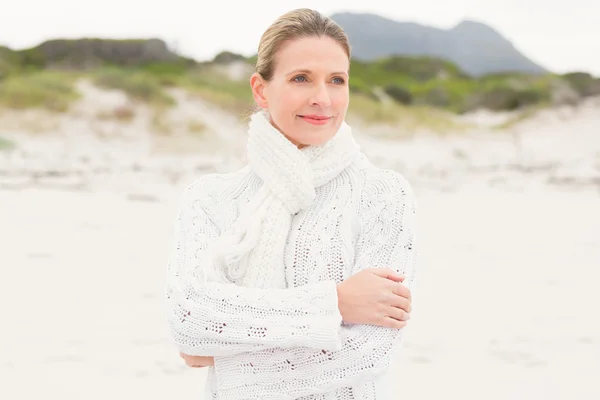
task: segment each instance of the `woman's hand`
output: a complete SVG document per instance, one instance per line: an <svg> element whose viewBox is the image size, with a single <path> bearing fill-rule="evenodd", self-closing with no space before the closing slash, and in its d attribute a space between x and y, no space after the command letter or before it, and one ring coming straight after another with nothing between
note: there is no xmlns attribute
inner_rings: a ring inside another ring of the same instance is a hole
<svg viewBox="0 0 600 400"><path fill-rule="evenodd" d="M339 309L343 320L348 323L359 324L368 324L400 329L406 326L411 308L411 294L409 289L401 283L405 278L394 271L386 268L370 268L359 272L337 285Z"/></svg>
<svg viewBox="0 0 600 400"><path fill-rule="evenodd" d="M209 357L201 356L193 356L187 355L181 352L180 351L180 356L185 362L187 366L194 368L200 368L208 366L214 366L214 357L208 356Z"/></svg>

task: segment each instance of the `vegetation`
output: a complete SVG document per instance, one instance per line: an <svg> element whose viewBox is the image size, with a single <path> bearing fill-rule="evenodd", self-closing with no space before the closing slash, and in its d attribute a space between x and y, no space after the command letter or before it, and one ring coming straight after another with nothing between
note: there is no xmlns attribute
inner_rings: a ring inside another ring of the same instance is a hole
<svg viewBox="0 0 600 400"><path fill-rule="evenodd" d="M575 72L571 73L563 74L562 78L567 81L576 92L583 97L592 96L600 94L600 78L594 78L591 74L582 72Z"/></svg>
<svg viewBox="0 0 600 400"><path fill-rule="evenodd" d="M175 103L167 89L180 87L234 112L243 113L251 108L253 103L247 79L237 80L228 76L225 70L230 62L246 62L250 65L257 60L255 56L247 58L230 52L219 53L213 61L202 63L174 55L167 49L162 60L144 61L135 45L142 46L143 41L109 41L101 47L96 40L84 41L55 41L19 52L0 46L0 106L16 109L41 107L54 111L64 111L78 97L74 87L76 77L87 77L101 87L124 90L132 99L158 107L167 107ZM409 115L430 116L444 126L444 113L432 113L432 109L440 109L445 112L462 113L481 108L497 111L518 110L545 106L555 101L554 91L559 87L570 86L579 98L600 95L600 79L582 72L559 75L554 74L536 75L509 73L472 77L463 72L453 63L437 58L396 56L370 62L352 61L350 84L351 96L351 111L367 120L390 121L405 118ZM88 60L82 49L88 42L94 52L110 55L105 59L99 59L97 54ZM106 46L122 43L118 51L106 51ZM129 59L126 51L133 51Z"/></svg>
<svg viewBox="0 0 600 400"><path fill-rule="evenodd" d="M1 137L0 138L0 151L5 151L13 149L15 146L15 144L13 142Z"/></svg>
<svg viewBox="0 0 600 400"><path fill-rule="evenodd" d="M128 94L134 100L139 101L159 106L168 106L174 104L174 100L165 92L160 80L157 76L143 70L137 70L112 68L98 71L93 74L94 83L101 87L121 90Z"/></svg>
<svg viewBox="0 0 600 400"><path fill-rule="evenodd" d="M392 102L382 103L370 97L360 94L354 94L351 99L349 110L349 114L357 116L366 122L380 124L392 124L401 122L403 128L407 131L415 131L421 129L425 129L431 132L442 134L450 131L454 132L462 130L467 127L463 125L458 125L448 112L427 106L408 106Z"/></svg>
<svg viewBox="0 0 600 400"><path fill-rule="evenodd" d="M561 77L550 75L534 75L514 74L490 75L476 78L470 77L461 71L453 63L425 57L393 57L369 63L352 62L350 85L352 92L372 96L374 88L381 88L398 103L408 105L425 105L460 113L466 112L477 108L486 108L494 111L519 109L534 104L547 104L552 98L552 82Z"/></svg>
<svg viewBox="0 0 600 400"><path fill-rule="evenodd" d="M58 112L66 110L71 102L79 97L74 87L75 79L73 74L54 71L39 71L29 73L11 74L0 81L0 106L15 109L24 109L28 108L39 107Z"/></svg>
<svg viewBox="0 0 600 400"><path fill-rule="evenodd" d="M203 66L190 71L181 78L179 82L181 86L223 108L238 113L242 113L250 109L254 104L248 80L232 80L217 67L213 66Z"/></svg>

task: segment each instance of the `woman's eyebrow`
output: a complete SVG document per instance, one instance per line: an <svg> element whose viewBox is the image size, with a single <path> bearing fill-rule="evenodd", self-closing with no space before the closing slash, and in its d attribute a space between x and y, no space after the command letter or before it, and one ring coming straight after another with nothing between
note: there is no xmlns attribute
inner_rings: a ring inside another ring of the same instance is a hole
<svg viewBox="0 0 600 400"><path fill-rule="evenodd" d="M288 74L285 75L289 75L295 73L302 73L311 74L312 72L311 70L305 69L298 69L290 71ZM346 72L333 72L329 75L348 75L348 73Z"/></svg>

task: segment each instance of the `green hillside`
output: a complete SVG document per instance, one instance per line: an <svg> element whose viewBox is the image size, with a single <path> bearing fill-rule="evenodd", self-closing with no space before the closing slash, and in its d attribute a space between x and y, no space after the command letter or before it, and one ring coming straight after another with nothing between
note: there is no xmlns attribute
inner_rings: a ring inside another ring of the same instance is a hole
<svg viewBox="0 0 600 400"><path fill-rule="evenodd" d="M116 40L86 39L47 42L31 49L15 50L0 46L0 106L12 108L42 107L63 112L77 96L74 86L77 78L87 77L102 87L122 89L130 94L133 99L161 106L169 106L172 102L165 89L171 87L182 87L236 113L242 113L252 107L252 99L247 79L230 79L224 71L230 62L247 63L247 70L251 72L255 57L246 58L229 52L223 52L209 62L199 62L174 54L162 44L157 47L155 39L151 47L146 40L120 41ZM434 108L455 113L462 113L481 108L497 111L514 110L560 103L576 103L585 97L600 95L600 80L586 73L531 75L520 73L486 75L477 77L471 77L449 61L428 57L395 56L368 62L352 61L350 79L352 110L368 119L393 119L396 111L408 107Z"/></svg>

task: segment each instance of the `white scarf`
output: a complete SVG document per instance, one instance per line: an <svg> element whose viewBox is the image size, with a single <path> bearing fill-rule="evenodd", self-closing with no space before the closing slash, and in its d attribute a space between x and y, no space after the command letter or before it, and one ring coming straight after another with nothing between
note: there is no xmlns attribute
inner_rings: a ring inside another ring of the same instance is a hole
<svg viewBox="0 0 600 400"><path fill-rule="evenodd" d="M316 189L333 179L352 163L361 149L354 140L349 126L344 121L334 137L321 146L309 146L299 149L270 123L268 115L262 111L252 115L249 126L247 149L248 160L251 170L262 180L263 184L256 194L241 209L238 217L231 228L223 233L215 242L211 252L212 261L205 276L209 281L230 282L247 287L272 288L286 288L286 282L284 264L284 254L286 242L291 226L293 215L309 207L315 198Z"/></svg>

